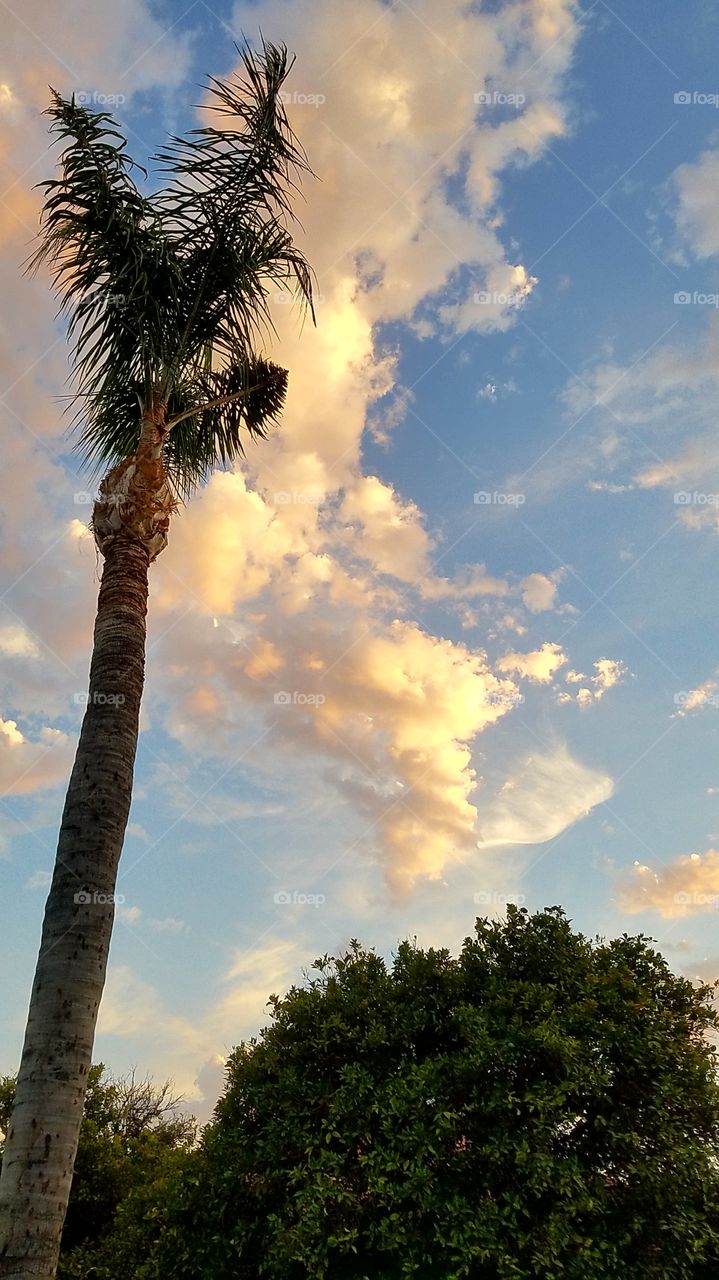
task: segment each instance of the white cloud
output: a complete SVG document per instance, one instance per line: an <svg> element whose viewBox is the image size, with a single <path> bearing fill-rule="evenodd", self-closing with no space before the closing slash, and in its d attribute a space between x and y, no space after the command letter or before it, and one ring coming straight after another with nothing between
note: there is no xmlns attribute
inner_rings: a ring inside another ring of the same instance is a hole
<svg viewBox="0 0 719 1280"><path fill-rule="evenodd" d="M676 217L678 230L698 258L706 258L719 254L719 228L716 215L717 192L719 188L719 151L710 149L703 152L696 163L683 163L673 174L673 182L678 198Z"/></svg>
<svg viewBox="0 0 719 1280"><path fill-rule="evenodd" d="M478 399L485 399L494 403L505 396L516 391L517 387L514 379L510 379L505 382L501 382L489 381L480 387L477 393Z"/></svg>
<svg viewBox="0 0 719 1280"><path fill-rule="evenodd" d="M578 820L584 817L597 805L609 799L613 791L613 783L609 776L583 764L572 756L566 746L559 745L549 750L535 752L523 759L488 804L480 804L481 849L502 845L543 843L556 837Z"/></svg>
<svg viewBox="0 0 719 1280"><path fill-rule="evenodd" d="M689 714L709 706L716 707L719 703L719 684L716 679L710 678L693 690L681 691L676 694L674 700L678 708L674 714L674 718L684 718Z"/></svg>
<svg viewBox="0 0 719 1280"><path fill-rule="evenodd" d="M664 488L674 493L673 516L691 528L716 527L719 504L719 451L715 426L719 409L719 316L712 308L703 332L690 342L672 337L647 352L638 349L629 353L625 361L599 359L568 383L562 395L566 410L567 435L560 449L552 451L524 486L534 501L548 500L563 486L581 484L596 493L620 494L634 490ZM678 307L674 329L688 308Z"/></svg>
<svg viewBox="0 0 719 1280"><path fill-rule="evenodd" d="M657 911L663 918L670 919L719 910L719 851L710 848L705 854L692 853L678 857L674 862L657 870L652 870L648 865L635 862L631 879L619 886L619 901L622 909L632 915L650 909Z"/></svg>
<svg viewBox="0 0 719 1280"><path fill-rule="evenodd" d="M0 652L9 657L36 657L39 652L38 645L24 626L19 625L0 627Z"/></svg>
<svg viewBox="0 0 719 1280"><path fill-rule="evenodd" d="M420 512L413 503L401 501L391 486L370 475L359 478L345 497L339 512L340 519L356 526L354 536L360 543L362 557L370 561L377 572L390 574L405 581L415 582L426 572L430 541L422 526Z"/></svg>
<svg viewBox="0 0 719 1280"><path fill-rule="evenodd" d="M272 747L300 745L331 757L337 788L369 823L374 849L399 887L422 875L434 876L474 840L472 750L477 734L511 710L514 684L493 674L483 653L408 623L402 587L450 608L509 595L509 584L476 565L444 578L430 568L436 543L415 503L378 477L361 474L361 446L366 423L396 397L399 414L411 401L397 384L397 356L377 346L377 322L398 321L444 334L507 329L537 282L501 241L501 180L504 170L535 161L566 128L562 92L580 25L573 0L521 0L488 14L454 0L420 0L412 9L371 0L308 0L309 8L271 0L262 11L265 36L285 40L299 55L288 88L324 94L320 109L292 99L288 110L322 182L308 185L300 238L320 276L319 325L300 332L291 308L277 306L277 356L292 370L283 430L252 453L243 473L218 475L173 525L170 547L153 571L153 607L158 634L155 692L163 724L181 740L209 754L236 752L249 707L277 721ZM139 0L114 16L113 40L93 9L78 41L58 19L48 34L61 55L110 94L121 72L129 88L178 83L186 67L184 42L143 43L156 30ZM92 550L76 511L66 512L58 554L67 580L60 605L29 596L22 603L28 627L51 640L60 663L82 656L90 634ZM54 361L43 361L43 381L26 386L17 414L54 442L62 426L48 393L63 383L64 343L50 330L48 348L56 341ZM48 513L37 486L59 492L55 466L38 460L25 471L33 493L16 494L15 529L32 530ZM46 93L36 68L7 83L28 109L16 158L29 148L46 164L46 136L30 117ZM510 120L477 105L477 92L521 80L525 99ZM15 283L6 297L21 299L20 345L38 347L38 314L51 316ZM271 695L279 688L319 692L327 699L282 719L274 710ZM537 655L520 655L530 677L543 682L558 663L557 646L543 646ZM16 220L35 222L37 197L20 181ZM533 605L548 600L548 587L530 574L523 590ZM25 676L26 696L48 697ZM25 742L7 745L17 760ZM145 708L153 716L151 686Z"/></svg>
<svg viewBox="0 0 719 1280"><path fill-rule="evenodd" d="M537 613L553 609L556 601L557 583L549 577L540 573L533 573L524 578L521 584L522 590L522 599L525 606L530 612Z"/></svg>
<svg viewBox="0 0 719 1280"><path fill-rule="evenodd" d="M14 720L4 720L0 717L0 791L7 795L24 795L41 788L52 787L68 777L71 761L72 743L62 732L46 727L40 730L39 738L31 739L25 736Z"/></svg>
<svg viewBox="0 0 719 1280"><path fill-rule="evenodd" d="M551 642L545 642L540 649L524 653L510 653L498 660L496 667L503 672L512 673L538 683L549 683L557 670L569 660L559 644Z"/></svg>
<svg viewBox="0 0 719 1280"><path fill-rule="evenodd" d="M557 701L563 704L575 702L582 708L586 709L602 699L605 693L616 685L627 673L627 667L620 661L606 658L602 658L593 663L595 674L590 677L578 672L571 670L563 677L568 684L583 684L574 694L561 690L557 690Z"/></svg>
<svg viewBox="0 0 719 1280"><path fill-rule="evenodd" d="M222 1083L222 1072L206 1068L222 1066L221 1048L227 1051L245 1038L251 1037L268 1019L267 1000L271 991L283 991L294 981L299 981L308 954L302 943L271 938L256 947L236 951L226 971L209 993L205 1012L195 1022L183 1012L166 1007L158 989L127 965L110 965L98 1017L98 1054L118 1059L124 1042L141 1041L147 1072L161 1079L170 1074L176 1089L186 1096L188 1106L206 1118Z"/></svg>
<svg viewBox="0 0 719 1280"><path fill-rule="evenodd" d="M41 870L37 870L27 879L25 887L32 890L37 889L45 889L49 888L52 879L52 875L49 871Z"/></svg>
<svg viewBox="0 0 719 1280"><path fill-rule="evenodd" d="M136 905L128 906L122 905L118 905L117 910L117 919L129 927L132 927L139 923L143 913L140 907Z"/></svg>
<svg viewBox="0 0 719 1280"><path fill-rule="evenodd" d="M159 932L172 933L177 933L184 932L187 927L183 920L173 917L167 917L163 918L151 918L146 921L149 927Z"/></svg>

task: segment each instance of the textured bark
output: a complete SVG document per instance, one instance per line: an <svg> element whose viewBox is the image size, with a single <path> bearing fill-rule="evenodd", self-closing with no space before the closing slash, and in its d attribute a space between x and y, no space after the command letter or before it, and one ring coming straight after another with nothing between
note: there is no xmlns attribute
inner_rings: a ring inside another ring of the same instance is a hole
<svg viewBox="0 0 719 1280"><path fill-rule="evenodd" d="M166 433L166 408L161 404L144 412L140 440L136 454L123 460L109 472L102 482L93 513L92 527L98 548L104 556L117 537L129 533L147 547L152 562L166 546L170 520L175 504L162 458L162 448Z"/></svg>
<svg viewBox="0 0 719 1280"><path fill-rule="evenodd" d="M149 549L124 529L108 544L98 602L88 700L62 819L55 869L47 904L17 1089L0 1180L0 1276L8 1280L52 1280L56 1270L60 1240L70 1189L98 1009L103 989L113 920L116 874L130 807L141 695L143 689Z"/></svg>

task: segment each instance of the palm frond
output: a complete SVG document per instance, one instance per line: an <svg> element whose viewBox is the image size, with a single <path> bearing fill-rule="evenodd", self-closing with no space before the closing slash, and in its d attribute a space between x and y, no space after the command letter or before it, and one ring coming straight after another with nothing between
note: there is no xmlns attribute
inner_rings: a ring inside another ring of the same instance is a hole
<svg viewBox="0 0 719 1280"><path fill-rule="evenodd" d="M286 370L262 357L246 357L234 365L221 370L202 369L187 375L174 387L168 406L169 429L165 439L163 455L170 480L178 496L184 499L217 467L227 468L244 455L245 436L263 439L278 422L286 397L288 375ZM96 478L119 460L132 455L138 447L141 425L137 407L141 389L122 383L116 383L80 439L87 466Z"/></svg>
<svg viewBox="0 0 719 1280"><path fill-rule="evenodd" d="M52 101L47 113L52 119L51 131L64 143L59 176L40 184L45 196L38 246L27 264L32 273L43 263L48 263L62 312L68 316L68 335L74 342L74 371L79 393L91 404L112 393L112 380L117 377L144 385L153 366L163 361L166 331L180 279L179 266L172 245L164 234L153 205L136 189L131 170L139 167L126 153L126 142L107 113L94 112L52 91Z"/></svg>
<svg viewBox="0 0 719 1280"><path fill-rule="evenodd" d="M155 200L182 266L185 286L180 310L186 318L175 362L180 364L194 360L200 347L211 340L219 357L231 360L271 327L268 299L271 288L293 289L312 312L312 273L302 252L294 244L290 228L293 218L292 201L299 190L299 178L310 171L305 155L288 122L281 91L292 64L285 47L263 43L260 52L239 48L245 74L226 81L209 78L211 101L205 107L232 121L239 121L241 128L206 126L176 138L156 157L170 182Z"/></svg>
<svg viewBox="0 0 719 1280"><path fill-rule="evenodd" d="M224 208L230 223L256 217L262 211L274 217L279 209L291 220L295 216L289 195L300 193L296 178L311 172L307 157L289 124L282 96L282 87L294 63L284 45L276 46L263 42L260 52L237 46L246 76L236 75L225 81L208 76L211 99L203 108L242 125L242 129L209 125L191 131L184 137L175 136L156 158L170 180L162 199L163 207L176 215L176 229L181 243L184 232L193 242L206 200L217 210Z"/></svg>
<svg viewBox="0 0 719 1280"><path fill-rule="evenodd" d="M169 422L178 419L176 425L170 425L165 447L165 458L168 471L181 496L187 496L216 466L227 468L244 454L244 437L264 438L278 421L286 396L288 377L287 371L262 357L246 358L221 370L200 372L176 388L170 407Z"/></svg>
<svg viewBox="0 0 719 1280"><path fill-rule="evenodd" d="M144 196L136 184L126 142L109 114L93 111L52 91L51 130L63 144L58 175L43 184L45 198L38 246L28 263L30 271L47 262L72 343L79 451L93 472L113 465L137 450L143 408L162 402L170 420L181 418L166 436L164 450L173 485L184 495L215 466L227 466L242 453L242 434L262 436L277 419L286 395L287 372L254 353L271 328L271 290L293 291L312 310L313 273L292 235L293 205L302 176L310 171L305 154L288 124L281 91L292 63L284 47L263 42L260 50L241 49L242 74L225 81L210 77L210 106L220 120L173 140L157 158L168 185L154 195Z"/></svg>

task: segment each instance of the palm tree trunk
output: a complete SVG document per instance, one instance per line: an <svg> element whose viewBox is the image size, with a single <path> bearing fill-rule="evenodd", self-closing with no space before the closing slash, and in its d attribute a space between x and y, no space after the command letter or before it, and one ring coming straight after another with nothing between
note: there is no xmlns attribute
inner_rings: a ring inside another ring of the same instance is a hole
<svg viewBox="0 0 719 1280"><path fill-rule="evenodd" d="M144 670L149 551L142 541L123 531L108 544L100 588L87 704L62 819L54 874L47 904L16 1095L0 1178L0 1276L8 1280L51 1280L55 1276L62 1229L69 1196L99 1004L102 994L113 922L116 875L130 808Z"/></svg>

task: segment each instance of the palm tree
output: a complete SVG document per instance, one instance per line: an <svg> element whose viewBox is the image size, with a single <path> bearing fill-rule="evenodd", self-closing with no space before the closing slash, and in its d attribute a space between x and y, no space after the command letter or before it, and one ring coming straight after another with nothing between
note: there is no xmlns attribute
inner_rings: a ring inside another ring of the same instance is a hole
<svg viewBox="0 0 719 1280"><path fill-rule="evenodd" d="M260 50L241 49L242 73L226 81L209 78L210 107L225 118L169 142L157 159L164 187L149 197L136 187L126 141L109 115L84 108L52 91L51 128L64 144L58 176L46 182L39 245L28 266L48 264L73 345L77 440L84 462L103 476L92 518L94 537L104 560L95 627L88 700L62 817L55 869L48 897L16 1096L0 1178L0 1277L49 1280L55 1275L113 922L116 875L130 806L143 679L149 565L165 547L173 511L216 466L229 467L243 452L243 435L262 437L277 419L286 394L287 373L255 350L270 328L269 287L290 290L312 311L312 273L292 237L292 202L309 164L286 119L281 89L292 63L286 49L263 42Z"/></svg>

